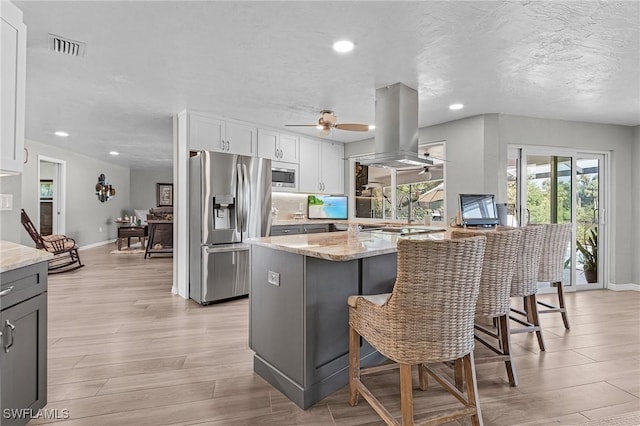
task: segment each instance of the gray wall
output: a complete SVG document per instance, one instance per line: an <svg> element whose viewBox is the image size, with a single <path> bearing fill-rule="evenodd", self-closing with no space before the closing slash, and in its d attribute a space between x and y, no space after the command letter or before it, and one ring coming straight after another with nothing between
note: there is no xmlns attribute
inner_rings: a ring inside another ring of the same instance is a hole
<svg viewBox="0 0 640 426"><path fill-rule="evenodd" d="M633 279L633 283L640 285L640 126L636 126L633 130L633 137L631 161L632 167L632 192L631 196L632 208L632 230L631 239L633 242L633 254L632 258L633 270L632 274Z"/></svg>
<svg viewBox="0 0 640 426"><path fill-rule="evenodd" d="M556 147L590 150L609 151L611 160L610 189L611 211L608 215L610 242L610 266L609 282L617 284L626 284L633 283L632 272L633 257L634 247L640 243L629 238L629 230L633 229L631 217L632 207L632 181L631 172L632 168L631 153L633 142L633 131L632 127L589 123L540 119L520 116L500 115L500 140L514 144ZM506 186L506 180L499 185Z"/></svg>
<svg viewBox="0 0 640 426"><path fill-rule="evenodd" d="M81 155L49 145L26 140L25 145L29 152L29 161L24 166L21 187L22 196L21 205L34 221L39 204L38 195L39 190L38 175L38 154L66 161L66 235L74 238L80 247L117 238L117 227L114 220L128 210L130 202L129 190L130 186L129 169ZM105 174L108 182L116 188L116 195L109 201L101 203L95 193L95 186L101 173ZM23 230L21 234L21 243L30 246L34 244ZM16 208L19 212L20 203ZM18 226L20 226L18 213ZM5 224L3 219L3 229Z"/></svg>
<svg viewBox="0 0 640 426"><path fill-rule="evenodd" d="M20 174L16 176L4 176L0 177L0 193L13 195L13 209L10 211L0 211L0 239L17 243L21 243L21 237L22 233L27 235L22 226L20 220L21 196L21 186L22 178Z"/></svg>
<svg viewBox="0 0 640 426"><path fill-rule="evenodd" d="M611 176L610 189L611 209L609 222L611 251L609 282L617 284L640 283L640 244L639 227L631 227L640 221L639 203L640 197L640 171L633 169L632 164L640 164L640 130L622 126L553 120L498 114L487 114L419 129L419 140L420 144L446 141L446 181L447 197L446 204L448 220L457 212L457 194L466 192L495 193L499 202L506 202L506 161L508 144L559 147L610 152L611 164ZM373 139L345 144L346 157L373 152ZM635 229L634 238L630 238L628 229Z"/></svg>
<svg viewBox="0 0 640 426"><path fill-rule="evenodd" d="M130 180L131 188L130 192L131 200L130 206L131 210L136 209L149 209L157 206L156 191L156 183L173 183L173 168L167 168L166 169L150 170L130 170Z"/></svg>

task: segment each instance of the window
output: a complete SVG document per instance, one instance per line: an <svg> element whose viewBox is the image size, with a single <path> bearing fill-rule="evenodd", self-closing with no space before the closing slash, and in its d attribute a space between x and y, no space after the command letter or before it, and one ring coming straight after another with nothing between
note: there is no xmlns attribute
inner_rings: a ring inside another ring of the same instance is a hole
<svg viewBox="0 0 640 426"><path fill-rule="evenodd" d="M429 145L422 145L419 150L419 155L427 155L435 163L431 166L400 170L356 164L355 173L356 181L355 196L355 218L393 219L422 222L426 219L437 222L445 220L444 151L444 143Z"/></svg>

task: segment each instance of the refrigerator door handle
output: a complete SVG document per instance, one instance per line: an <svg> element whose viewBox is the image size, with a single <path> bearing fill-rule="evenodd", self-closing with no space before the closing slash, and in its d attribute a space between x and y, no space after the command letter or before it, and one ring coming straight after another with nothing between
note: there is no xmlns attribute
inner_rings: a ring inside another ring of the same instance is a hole
<svg viewBox="0 0 640 426"><path fill-rule="evenodd" d="M244 193L243 195L244 187L243 176L241 164L237 164L237 177L236 200L236 231L242 232L243 228L243 223L244 215L243 211L244 207Z"/></svg>
<svg viewBox="0 0 640 426"><path fill-rule="evenodd" d="M247 169L246 164L242 164L243 174L243 186L244 190L243 195L243 220L242 231L247 232L248 217L250 206L250 198L251 200L250 188Z"/></svg>

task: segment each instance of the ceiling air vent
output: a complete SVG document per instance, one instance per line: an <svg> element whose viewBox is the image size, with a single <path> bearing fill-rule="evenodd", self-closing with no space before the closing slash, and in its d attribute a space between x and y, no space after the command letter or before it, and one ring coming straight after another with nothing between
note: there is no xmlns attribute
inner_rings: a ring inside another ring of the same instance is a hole
<svg viewBox="0 0 640 426"><path fill-rule="evenodd" d="M64 38L53 34L48 34L49 46L49 50L60 53L78 57L82 57L84 56L86 44L82 42Z"/></svg>

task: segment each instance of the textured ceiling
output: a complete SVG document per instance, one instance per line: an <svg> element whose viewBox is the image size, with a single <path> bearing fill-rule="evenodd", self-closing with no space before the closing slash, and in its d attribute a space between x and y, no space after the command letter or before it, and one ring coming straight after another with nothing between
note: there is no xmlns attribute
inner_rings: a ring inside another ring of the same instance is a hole
<svg viewBox="0 0 640 426"><path fill-rule="evenodd" d="M335 110L339 122L374 123L375 89L398 81L419 90L419 123L421 127L484 113L501 113L625 125L640 125L640 2L553 1L471 2L173 2L15 1L23 11L28 30L26 138L61 147L136 169L171 166L172 115L186 108L281 128L288 123L315 123L322 108ZM48 51L47 32L87 43L86 55L79 59ZM356 43L354 52L344 55L333 53L331 43L344 37ZM330 138L347 142L372 137L373 133L334 131ZM467 105L462 111L448 111L448 105L457 101ZM65 139L52 135L58 129L72 134ZM118 158L107 155L111 149L122 153ZM315 135L316 129L303 130Z"/></svg>

